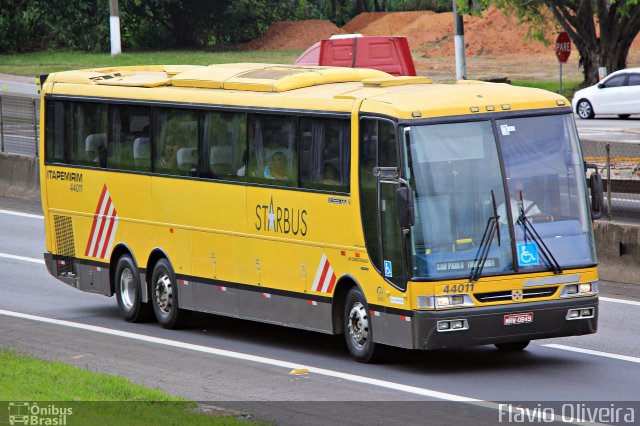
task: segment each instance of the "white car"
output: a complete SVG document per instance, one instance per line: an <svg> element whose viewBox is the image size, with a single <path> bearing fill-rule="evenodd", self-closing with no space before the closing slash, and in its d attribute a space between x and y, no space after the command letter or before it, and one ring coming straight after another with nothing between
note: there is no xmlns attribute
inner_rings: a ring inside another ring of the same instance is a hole
<svg viewBox="0 0 640 426"><path fill-rule="evenodd" d="M606 114L614 114L623 119L627 118L632 114L640 114L640 68L629 68L612 73L599 83L576 92L572 102L573 109L578 116L583 119L592 119L595 115Z"/></svg>

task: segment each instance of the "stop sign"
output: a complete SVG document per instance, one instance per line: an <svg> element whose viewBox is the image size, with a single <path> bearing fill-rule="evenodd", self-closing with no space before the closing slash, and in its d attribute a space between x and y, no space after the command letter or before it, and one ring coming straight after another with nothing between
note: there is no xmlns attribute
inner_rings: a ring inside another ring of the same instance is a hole
<svg viewBox="0 0 640 426"><path fill-rule="evenodd" d="M571 43L570 38L567 32L560 32L556 40L555 49L556 56L561 63L566 63L570 55L571 51Z"/></svg>

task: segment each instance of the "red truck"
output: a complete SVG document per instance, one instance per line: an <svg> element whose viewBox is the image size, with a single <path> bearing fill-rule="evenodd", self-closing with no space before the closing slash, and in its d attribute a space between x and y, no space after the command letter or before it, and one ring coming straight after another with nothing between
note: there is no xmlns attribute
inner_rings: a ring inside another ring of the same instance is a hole
<svg viewBox="0 0 640 426"><path fill-rule="evenodd" d="M396 76L416 76L416 72L406 36L362 36L358 34L334 36L316 43L306 50L295 62L296 64L371 68L383 71Z"/></svg>

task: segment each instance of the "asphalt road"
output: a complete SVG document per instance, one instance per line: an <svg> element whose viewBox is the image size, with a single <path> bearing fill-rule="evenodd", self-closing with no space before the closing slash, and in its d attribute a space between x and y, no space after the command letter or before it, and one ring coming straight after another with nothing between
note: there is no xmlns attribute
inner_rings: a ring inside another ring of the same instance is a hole
<svg viewBox="0 0 640 426"><path fill-rule="evenodd" d="M601 301L599 332L594 335L533 342L525 352L512 354L502 353L489 346L446 351L422 352L388 349L380 363L372 365L359 364L350 359L341 338L257 323L209 315L196 315L187 329L176 331L166 330L154 323L130 325L119 318L114 298L80 292L50 277L41 261L44 248L43 224L37 205L0 199L0 347L126 377L133 381L211 405L250 414L255 419L282 424L424 424L427 417L430 424L494 424L507 419L504 408L489 402L520 401L519 405L533 406L573 401L577 404L594 404L598 401L634 409L636 418L640 413L640 395L640 346L638 336L640 302L609 294ZM621 292L622 286L612 283L603 285L606 291ZM631 286L622 297L640 296L640 291ZM289 374L295 368L307 368L311 373L299 375Z"/></svg>
<svg viewBox="0 0 640 426"><path fill-rule="evenodd" d="M608 142L640 143L640 115L633 116L623 121L616 116L598 116L593 119L584 120L575 115L575 119L579 135L581 139L585 139Z"/></svg>

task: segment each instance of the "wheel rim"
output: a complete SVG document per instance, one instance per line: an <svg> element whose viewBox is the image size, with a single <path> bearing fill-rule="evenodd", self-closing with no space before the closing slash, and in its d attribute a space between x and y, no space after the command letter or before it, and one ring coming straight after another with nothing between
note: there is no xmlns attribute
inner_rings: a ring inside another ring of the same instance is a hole
<svg viewBox="0 0 640 426"><path fill-rule="evenodd" d="M155 299L160 310L165 313L169 313L171 309L172 305L172 284L170 279L167 274L162 273L158 278L156 282L155 289Z"/></svg>
<svg viewBox="0 0 640 426"><path fill-rule="evenodd" d="M578 108L578 115L582 118L588 118L591 114L591 107L589 103L585 101L579 103Z"/></svg>
<svg viewBox="0 0 640 426"><path fill-rule="evenodd" d="M126 267L123 271L120 277L120 290L121 300L124 307L128 310L132 309L134 305L135 297L135 284L132 271Z"/></svg>
<svg viewBox="0 0 640 426"><path fill-rule="evenodd" d="M348 319L348 329L352 340L356 347L362 349L367 344L368 340L369 331L368 316L365 308L360 302L356 302L351 308Z"/></svg>

